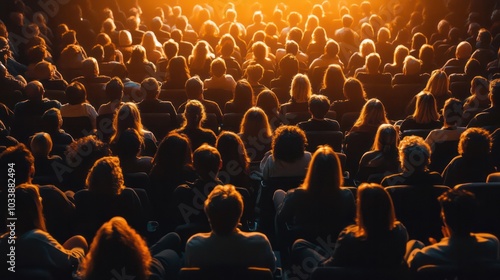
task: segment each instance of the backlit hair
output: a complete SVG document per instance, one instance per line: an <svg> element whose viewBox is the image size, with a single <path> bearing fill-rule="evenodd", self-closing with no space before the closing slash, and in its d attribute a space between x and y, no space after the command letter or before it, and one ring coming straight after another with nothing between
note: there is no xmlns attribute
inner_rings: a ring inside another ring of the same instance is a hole
<svg viewBox="0 0 500 280"><path fill-rule="evenodd" d="M429 123L433 121L437 121L439 118L439 114L437 110L437 106L436 101L433 95L424 91L417 94L416 99L416 105L415 110L412 116L416 122L416 123L420 124L424 124Z"/></svg>
<svg viewBox="0 0 500 280"><path fill-rule="evenodd" d="M120 166L120 160L116 157L112 156L108 156L97 160L90 170L86 179L86 186L89 191L105 195L110 196L120 195L124 188L124 180L122 170Z"/></svg>
<svg viewBox="0 0 500 280"><path fill-rule="evenodd" d="M219 235L227 235L234 231L240 220L243 212L244 207L243 198L233 185L218 185L210 193L204 204L204 209L210 223L213 232Z"/></svg>
<svg viewBox="0 0 500 280"><path fill-rule="evenodd" d="M386 116L385 108L382 102L376 98L372 98L365 103L360 113L360 115L354 124L352 128L358 128L362 126L367 126L378 127L382 124L388 124L389 122Z"/></svg>
<svg viewBox="0 0 500 280"><path fill-rule="evenodd" d="M300 103L308 102L309 99L312 93L312 90L311 85L309 79L306 75L302 74L298 74L294 76L294 77L291 84L290 94L293 101Z"/></svg>
<svg viewBox="0 0 500 280"><path fill-rule="evenodd" d="M437 69L432 72L430 77L424 90L425 91L431 93L435 98L443 96L448 96L450 95L449 88L449 80L447 75L444 71Z"/></svg>
<svg viewBox="0 0 500 280"><path fill-rule="evenodd" d="M427 166L430 162L430 158L431 152L430 146L426 143L422 137L412 135L404 137L399 146L399 154L401 165L403 171L412 172L416 170L420 170L421 171L426 170Z"/></svg>
<svg viewBox="0 0 500 280"><path fill-rule="evenodd" d="M366 238L370 238L373 236L378 237L390 232L396 225L396 221L394 208L392 200L388 192L383 187L378 184L363 183L362 185L358 187L357 201L356 222L358 229L357 236L362 236Z"/></svg>
<svg viewBox="0 0 500 280"><path fill-rule="evenodd" d="M330 146L319 146L313 155L308 168L307 174L301 187L314 195L323 195L327 193L332 193L340 191L340 188L343 184L343 175L340 161L337 155Z"/></svg>
<svg viewBox="0 0 500 280"><path fill-rule="evenodd" d="M270 126L267 115L265 113L261 108L257 107L252 107L246 111L241 122L240 129L240 133L245 136L259 137L263 137L268 138L272 136L272 132Z"/></svg>

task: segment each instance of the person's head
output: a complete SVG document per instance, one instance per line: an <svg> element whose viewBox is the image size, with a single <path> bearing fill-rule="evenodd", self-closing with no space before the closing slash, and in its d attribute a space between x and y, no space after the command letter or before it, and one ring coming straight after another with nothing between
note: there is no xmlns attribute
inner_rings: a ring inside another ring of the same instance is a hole
<svg viewBox="0 0 500 280"><path fill-rule="evenodd" d="M469 59L472 53L472 47L469 42L465 41L463 41L458 44L456 49L455 56L458 59Z"/></svg>
<svg viewBox="0 0 500 280"><path fill-rule="evenodd" d="M473 58L470 58L467 62L464 69L464 72L467 76L472 77L477 76L482 74L483 70L480 62L477 60Z"/></svg>
<svg viewBox="0 0 500 280"><path fill-rule="evenodd" d="M291 54L295 56L297 56L299 52L299 47L298 43L292 40L287 40L285 44L285 50L286 54Z"/></svg>
<svg viewBox="0 0 500 280"><path fill-rule="evenodd" d="M489 83L487 79L483 77L479 76L475 76L471 81L471 85L470 90L471 95L475 96L478 100L482 101L489 100L488 93L489 95Z"/></svg>
<svg viewBox="0 0 500 280"><path fill-rule="evenodd" d="M374 40L375 38L375 33L374 29L370 23L365 22L363 23L362 23L360 32L361 38L362 39L370 39Z"/></svg>
<svg viewBox="0 0 500 280"><path fill-rule="evenodd" d="M330 57L337 57L337 56L339 53L340 48L338 44L335 40L331 39L327 41L324 48L324 53Z"/></svg>
<svg viewBox="0 0 500 280"><path fill-rule="evenodd" d="M419 50L424 44L427 44L427 38L423 33L419 32L418 32L414 34L413 34L411 46L411 48L415 50Z"/></svg>
<svg viewBox="0 0 500 280"><path fill-rule="evenodd" d="M53 144L51 136L47 133L43 132L39 132L39 133L34 134L31 139L30 145L31 151L34 157L40 157L44 158L48 157L52 149L53 145Z"/></svg>
<svg viewBox="0 0 500 280"><path fill-rule="evenodd" d="M90 58L86 58L82 63L82 70L83 76L87 78L94 77L99 75L99 68L98 63L96 59L92 57L88 57Z"/></svg>
<svg viewBox="0 0 500 280"><path fill-rule="evenodd" d="M113 196L120 195L124 188L124 180L122 170L120 166L120 160L116 157L111 156L107 156L97 160L90 170L87 176L86 182L86 186L89 191L103 195L109 196Z"/></svg>
<svg viewBox="0 0 500 280"><path fill-rule="evenodd" d="M236 133L228 131L223 131L217 138L216 147L220 154L222 159L223 165L228 172L235 172L238 170L241 172L247 172L248 170L250 160L247 154L245 146L241 138Z"/></svg>
<svg viewBox="0 0 500 280"><path fill-rule="evenodd" d="M53 78L56 70L55 66L49 62L45 61L41 61L37 63L33 69L32 74L33 78L37 80L48 80Z"/></svg>
<svg viewBox="0 0 500 280"><path fill-rule="evenodd" d="M417 136L405 136L401 141L399 145L399 156L401 164L402 170L406 172L425 171L430 161L431 150L428 144L421 137Z"/></svg>
<svg viewBox="0 0 500 280"><path fill-rule="evenodd" d="M205 109L203 105L200 101L194 99L187 101L185 108L184 117L185 121L183 125L183 127L200 127L202 123L206 120L206 116Z"/></svg>
<svg viewBox="0 0 500 280"><path fill-rule="evenodd" d="M354 20L352 16L348 14L346 14L342 16L342 23L343 27L349 28L351 27Z"/></svg>
<svg viewBox="0 0 500 280"><path fill-rule="evenodd" d="M308 15L305 25L305 31L312 31L317 27L319 26L319 21L317 16L313 15Z"/></svg>
<svg viewBox="0 0 500 280"><path fill-rule="evenodd" d="M382 102L376 98L372 98L367 101L364 105L361 110L360 115L352 127L369 126L376 127L378 128L381 124L385 124L389 123L388 118L387 120L385 108Z"/></svg>
<svg viewBox="0 0 500 280"><path fill-rule="evenodd" d="M43 98L45 91L44 87L41 82L35 80L28 83L25 88L25 92L28 99L28 100L33 101L41 101Z"/></svg>
<svg viewBox="0 0 500 280"><path fill-rule="evenodd" d="M132 50L129 61L130 64L141 64L145 62L147 62L146 49L141 45L135 45Z"/></svg>
<svg viewBox="0 0 500 280"><path fill-rule="evenodd" d="M354 78L348 78L345 82L344 84L343 93L346 99L351 100L357 101L358 100L362 100L366 98L366 94L363 89L361 82L358 79Z"/></svg>
<svg viewBox="0 0 500 280"><path fill-rule="evenodd" d="M308 105L309 111L314 119L324 119L325 116L328 112L330 107L330 103L327 97L323 95L312 94L310 98L309 97Z"/></svg>
<svg viewBox="0 0 500 280"><path fill-rule="evenodd" d="M96 44L91 50L89 54L91 58L97 59L95 60L99 63L103 62L104 58L104 49L103 45L99 44Z"/></svg>
<svg viewBox="0 0 500 280"><path fill-rule="evenodd" d="M143 127L139 110L136 104L131 102L127 102L122 104L115 115L113 119L113 125L114 133L112 136L110 141L113 142L115 138L119 137L119 135L127 129L132 128L136 130L142 136L144 135L143 131Z"/></svg>
<svg viewBox="0 0 500 280"><path fill-rule="evenodd" d="M382 27L378 30L377 37L377 42L387 42L391 38L391 34L389 29L386 27Z"/></svg>
<svg viewBox="0 0 500 280"><path fill-rule="evenodd" d="M404 62L406 57L409 55L409 50L406 46L402 45L398 45L395 50L394 53L393 63L396 65L403 65Z"/></svg>
<svg viewBox="0 0 500 280"><path fill-rule="evenodd" d="M430 93L424 91L417 94L416 99L416 105L415 110L413 114L413 117L416 122L420 124L426 124L439 119L439 114L437 108L436 100L434 96Z"/></svg>
<svg viewBox="0 0 500 280"><path fill-rule="evenodd" d="M477 217L477 203L474 194L462 189L451 189L439 196L438 200L441 206L441 216L443 221L450 231L451 236L469 236Z"/></svg>
<svg viewBox="0 0 500 280"><path fill-rule="evenodd" d="M118 46L121 47L128 47L132 45L132 38L131 33L127 30L120 30L118 34L119 39L118 40Z"/></svg>
<svg viewBox="0 0 500 280"><path fill-rule="evenodd" d="M117 136L112 143L114 146L114 154L122 160L133 158L137 157L140 153L141 149L144 145L144 138L140 135L138 131L133 128L128 128Z"/></svg>
<svg viewBox="0 0 500 280"><path fill-rule="evenodd" d="M289 41L294 41L299 44L302 40L303 36L303 33L301 29L297 27L292 27L287 35L286 40Z"/></svg>
<svg viewBox="0 0 500 280"><path fill-rule="evenodd" d="M219 151L215 148L207 144L203 144L193 152L193 166L196 172L201 178L206 179L210 179L217 178L219 170L222 166L222 159Z"/></svg>
<svg viewBox="0 0 500 280"><path fill-rule="evenodd" d="M106 83L105 88L105 92L107 96L109 101L113 101L120 100L123 98L124 90L124 86L122 82L118 77L113 77L110 81Z"/></svg>
<svg viewBox="0 0 500 280"><path fill-rule="evenodd" d="M297 12L292 11L294 12L289 13L287 17L287 20L290 27L294 27L301 23L302 19L302 15Z"/></svg>
<svg viewBox="0 0 500 280"><path fill-rule="evenodd" d="M335 87L340 85L341 88L343 88L346 78L340 65L336 64L330 64L327 68L324 75L323 80L323 87L326 88L330 88Z"/></svg>
<svg viewBox="0 0 500 280"><path fill-rule="evenodd" d="M307 144L307 139L304 131L299 128L295 126L288 125L284 125L277 128L273 135L272 142L272 155L275 160L279 160L291 163L302 158L304 155L305 148Z"/></svg>
<svg viewBox="0 0 500 280"><path fill-rule="evenodd" d="M482 128L469 128L461 134L458 147L458 151L460 155L467 159L472 160L483 160L488 157L491 150L492 144L492 138L489 132Z"/></svg>
<svg viewBox="0 0 500 280"><path fill-rule="evenodd" d="M36 45L38 46L34 46L29 49L27 55L27 59L29 62L30 63L37 63L43 61L48 56L48 52L46 47L42 45Z"/></svg>
<svg viewBox="0 0 500 280"><path fill-rule="evenodd" d="M161 44L157 39L155 33L152 31L148 31L144 33L142 39L141 44L145 49L147 51L152 51L161 46Z"/></svg>
<svg viewBox="0 0 500 280"><path fill-rule="evenodd" d="M201 99L203 95L203 83L199 77L195 76L188 79L185 84L185 87L187 98L191 100L194 99Z"/></svg>
<svg viewBox="0 0 500 280"><path fill-rule="evenodd" d="M305 189L310 193L317 195L321 195L330 192L337 192L343 184L343 175L340 161L337 155L331 147L327 146L319 146L313 155L309 165L307 173L302 186Z"/></svg>
<svg viewBox="0 0 500 280"><path fill-rule="evenodd" d="M359 52L363 58L370 54L375 52L376 50L373 40L369 39L365 39L360 43L359 48Z"/></svg>
<svg viewBox="0 0 500 280"><path fill-rule="evenodd" d="M316 27L312 35L313 42L317 42L324 43L327 41L327 35L325 29L322 27Z"/></svg>
<svg viewBox="0 0 500 280"><path fill-rule="evenodd" d="M269 138L272 134L268 119L266 114L261 108L257 107L252 107L246 111L243 117L240 127L240 132L242 135L254 137L262 137Z"/></svg>
<svg viewBox="0 0 500 280"><path fill-rule="evenodd" d="M377 53L372 53L367 56L366 55L365 64L366 68L369 74L374 74L378 73L381 62L381 59L379 54Z"/></svg>
<svg viewBox="0 0 500 280"><path fill-rule="evenodd" d="M430 93L436 98L444 96L448 96L450 95L449 88L449 80L447 74L443 70L437 69L432 72L424 90L425 91Z"/></svg>
<svg viewBox="0 0 500 280"><path fill-rule="evenodd" d="M289 54L287 54L280 60L279 65L280 72L283 77L294 77L299 71L299 62L295 55Z"/></svg>
<svg viewBox="0 0 500 280"><path fill-rule="evenodd" d="M15 168L15 184L18 185L24 183L30 183L35 171L34 166L34 162L35 160L32 154L24 144L18 144L18 145L9 147L0 154L0 163L7 168L9 165L7 164L13 164ZM7 172L3 172L2 179L7 183ZM0 190L6 188L7 184L5 183L0 186Z"/></svg>
<svg viewBox="0 0 500 280"><path fill-rule="evenodd" d="M222 57L231 57L235 50L235 46L236 44L234 38L229 34L224 34L219 41L220 52Z"/></svg>
<svg viewBox="0 0 500 280"><path fill-rule="evenodd" d="M290 93L292 100L298 103L303 103L308 102L308 100L312 93L312 90L311 85L309 79L306 75L302 74L296 74L293 79L291 85Z"/></svg>
<svg viewBox="0 0 500 280"><path fill-rule="evenodd" d="M144 79L141 83L141 90L146 93L145 94L145 98L148 99L156 99L160 93L161 85L154 77L149 77Z"/></svg>
<svg viewBox="0 0 500 280"><path fill-rule="evenodd" d="M497 107L495 106L500 106L500 79L496 79L490 82L489 94L492 106Z"/></svg>
<svg viewBox="0 0 500 280"><path fill-rule="evenodd" d="M417 59L410 55L409 55L404 59L403 68L403 74L406 75L417 75L420 73L422 62L418 59Z"/></svg>
<svg viewBox="0 0 500 280"><path fill-rule="evenodd" d="M148 246L141 236L133 228L129 226L126 220L122 217L117 216L104 223L97 232L94 238L88 254L80 265L79 274L85 279L112 279L125 268L128 276L133 275L133 279L142 280L149 279L150 273L150 267L152 259Z"/></svg>
<svg viewBox="0 0 500 280"><path fill-rule="evenodd" d="M219 78L226 74L226 70L227 70L225 61L221 58L215 58L211 63L210 68L211 74L215 77Z"/></svg>
<svg viewBox="0 0 500 280"><path fill-rule="evenodd" d="M169 74L167 78L167 80L176 81L186 81L191 77L190 75L190 71L185 58L182 56L175 56L170 59L168 63L167 70Z"/></svg>
<svg viewBox="0 0 500 280"><path fill-rule="evenodd" d="M445 101L442 112L445 126L451 126L460 125L462 121L463 112L463 108L462 103L461 101L455 98L450 98Z"/></svg>
<svg viewBox="0 0 500 280"><path fill-rule="evenodd" d="M425 44L421 46L419 53L419 59L425 64L427 63L432 64L434 60L434 50L433 46L428 44Z"/></svg>
<svg viewBox="0 0 500 280"><path fill-rule="evenodd" d="M43 211L42 199L40 195L39 188L35 185L23 183L17 186L14 191L16 203L16 218L19 220L16 224L16 234L20 236L29 231L35 229L47 231Z"/></svg>
<svg viewBox="0 0 500 280"><path fill-rule="evenodd" d="M239 223L243 212L244 205L242 196L233 185L218 185L210 193L204 204L204 210L210 223L213 232L218 235L227 235L233 232Z"/></svg>
<svg viewBox="0 0 500 280"><path fill-rule="evenodd" d="M376 237L387 233L393 229L396 225L396 218L393 203L390 195L383 187L378 184L364 183L358 187L357 201L356 222L358 229L358 235L370 238L372 235Z"/></svg>
<svg viewBox="0 0 500 280"><path fill-rule="evenodd" d="M266 114L270 114L275 112L277 113L280 107L280 104L278 99L276 95L273 91L269 90L264 90L257 95L256 106L262 109Z"/></svg>
<svg viewBox="0 0 500 280"><path fill-rule="evenodd" d="M254 83L258 83L263 77L264 72L264 68L259 64L252 64L254 65L249 65L246 70L246 73L248 81L249 82L252 84Z"/></svg>
<svg viewBox="0 0 500 280"><path fill-rule="evenodd" d="M248 82L248 81L243 79L238 81L237 82L234 90L233 101L234 103L243 105L249 108L253 105L253 90L251 86Z"/></svg>
<svg viewBox="0 0 500 280"><path fill-rule="evenodd" d="M76 105L81 104L87 102L86 98L87 98L86 90L84 85L81 83L77 81L73 82L71 82L67 87L65 91L66 96L70 105Z"/></svg>
<svg viewBox="0 0 500 280"><path fill-rule="evenodd" d="M192 165L192 151L190 141L188 137L184 135L179 134L175 132L170 132L160 143L153 159L154 166L161 166L166 168L161 170L172 171L178 171L187 165Z"/></svg>
<svg viewBox="0 0 500 280"><path fill-rule="evenodd" d="M492 39L492 37L491 32L484 28L481 28L479 31L477 38L477 40L479 47L483 48L487 48L490 46Z"/></svg>
<svg viewBox="0 0 500 280"><path fill-rule="evenodd" d="M62 125L62 117L59 109L55 108L51 108L44 112L42 116L42 122L43 130L49 133L58 132Z"/></svg>
<svg viewBox="0 0 500 280"><path fill-rule="evenodd" d="M253 43L252 48L253 55L255 60L258 61L262 61L267 58L268 54L268 49L264 42L262 42L258 41L258 42Z"/></svg>
<svg viewBox="0 0 500 280"><path fill-rule="evenodd" d="M163 43L163 49L165 54L168 59L172 59L173 57L177 56L179 49L179 44L172 39L170 39Z"/></svg>
<svg viewBox="0 0 500 280"><path fill-rule="evenodd" d="M372 149L373 150L382 152L385 155L393 155L397 156L398 154L399 135L393 125L389 124L381 124L378 128L375 137Z"/></svg>

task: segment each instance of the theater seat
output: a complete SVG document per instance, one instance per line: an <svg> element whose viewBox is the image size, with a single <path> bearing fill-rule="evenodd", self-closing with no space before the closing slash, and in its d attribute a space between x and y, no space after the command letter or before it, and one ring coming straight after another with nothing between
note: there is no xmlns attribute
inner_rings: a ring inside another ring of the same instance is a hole
<svg viewBox="0 0 500 280"><path fill-rule="evenodd" d="M273 274L268 268L248 267L240 268L242 267L214 267L212 268L182 268L179 273L179 280L232 280L238 279L239 280L273 280Z"/></svg>
<svg viewBox="0 0 500 280"><path fill-rule="evenodd" d="M485 280L496 280L500 279L500 263L480 264L475 263L471 262L471 264L465 266L463 265L459 266L449 265L427 265L419 268L414 279L419 280L446 280L450 279L457 280L474 280L478 279Z"/></svg>

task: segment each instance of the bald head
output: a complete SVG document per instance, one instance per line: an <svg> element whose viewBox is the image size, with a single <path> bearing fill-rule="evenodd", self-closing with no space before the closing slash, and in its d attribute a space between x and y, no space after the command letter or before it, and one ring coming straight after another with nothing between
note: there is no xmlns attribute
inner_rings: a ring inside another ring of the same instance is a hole
<svg viewBox="0 0 500 280"><path fill-rule="evenodd" d="M457 59L469 59L472 53L472 47L469 42L465 41L462 41L464 42L459 43L456 49L456 54L455 54Z"/></svg>
<svg viewBox="0 0 500 280"><path fill-rule="evenodd" d="M42 100L43 98L44 92L44 88L42 84L38 81L31 81L26 85L25 90L27 96L29 100L34 101Z"/></svg>

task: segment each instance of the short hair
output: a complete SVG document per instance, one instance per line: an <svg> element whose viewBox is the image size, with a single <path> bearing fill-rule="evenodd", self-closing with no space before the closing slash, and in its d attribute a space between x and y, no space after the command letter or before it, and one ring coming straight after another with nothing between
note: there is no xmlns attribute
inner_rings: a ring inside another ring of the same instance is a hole
<svg viewBox="0 0 500 280"><path fill-rule="evenodd" d="M326 43L324 49L324 51L328 56L333 57L334 57L339 54L339 52L340 48L338 43L334 40L333 39L329 39Z"/></svg>
<svg viewBox="0 0 500 280"><path fill-rule="evenodd" d="M227 70L225 61L221 58L220 57L213 60L210 65L210 70L213 76L217 77L221 77L226 73L226 69Z"/></svg>
<svg viewBox="0 0 500 280"><path fill-rule="evenodd" d="M222 163L221 156L217 149L207 144L203 144L193 152L193 166L196 172L202 177L215 177L218 173L221 163Z"/></svg>
<svg viewBox="0 0 500 280"><path fill-rule="evenodd" d="M81 104L86 102L86 99L87 95L85 86L81 83L77 81L73 82L71 82L67 87L65 91L65 94L70 105L76 105Z"/></svg>
<svg viewBox="0 0 500 280"><path fill-rule="evenodd" d="M52 149L53 145L53 143L51 137L48 133L43 132L39 132L39 133L34 134L31 139L30 146L32 153L34 157L48 157Z"/></svg>
<svg viewBox="0 0 500 280"><path fill-rule="evenodd" d="M297 42L292 40L287 40L285 44L285 51L288 55L288 53L292 54L296 56L298 54L299 50L299 46Z"/></svg>
<svg viewBox="0 0 500 280"><path fill-rule="evenodd" d="M244 206L243 198L233 185L219 185L214 188L205 201L204 205L204 209L210 223L213 232L222 235L227 235L234 231L240 220L243 212Z"/></svg>
<svg viewBox="0 0 500 280"><path fill-rule="evenodd" d="M342 23L343 27L351 27L352 24L354 20L352 16L348 14L346 14L342 16Z"/></svg>
<svg viewBox="0 0 500 280"><path fill-rule="evenodd" d="M296 42L299 43L301 42L303 37L303 33L301 29L297 27L292 27L287 35L287 40L291 40Z"/></svg>
<svg viewBox="0 0 500 280"><path fill-rule="evenodd" d="M260 41L256 41L258 42L254 42L252 46L253 56L258 60L264 59L267 57L268 53L268 49L265 43Z"/></svg>
<svg viewBox="0 0 500 280"><path fill-rule="evenodd" d="M324 118L326 114L327 114L330 107L330 103L327 97L323 95L321 95L313 94L309 99L308 104L309 110L313 117L319 119L320 119Z"/></svg>
<svg viewBox="0 0 500 280"><path fill-rule="evenodd" d="M491 100L494 106L500 106L500 79L496 79L490 82L490 92Z"/></svg>
<svg viewBox="0 0 500 280"><path fill-rule="evenodd" d="M366 98L366 94L363 89L361 82L358 79L354 78L348 78L345 82L344 84L343 93L345 97L349 100L362 100Z"/></svg>
<svg viewBox="0 0 500 280"><path fill-rule="evenodd" d="M307 139L304 131L296 126L286 125L278 127L274 133L272 140L272 155L275 160L281 160L287 162L293 162L303 157L305 148L307 144Z"/></svg>
<svg viewBox="0 0 500 280"><path fill-rule="evenodd" d="M159 95L161 87L161 83L156 80L157 79L153 77L149 77L144 79L141 83L141 89L145 92L147 97L151 98L155 98Z"/></svg>
<svg viewBox="0 0 500 280"><path fill-rule="evenodd" d="M372 53L367 56L366 57L365 61L366 67L369 73L377 73L381 63L381 59L379 54L377 53Z"/></svg>
<svg viewBox="0 0 500 280"><path fill-rule="evenodd" d="M382 27L378 30L377 37L377 42L385 42L389 40L391 36L390 30L386 27Z"/></svg>
<svg viewBox="0 0 500 280"><path fill-rule="evenodd" d="M125 187L124 184L124 180L122 170L120 166L120 161L118 157L111 156L107 156L97 160L90 170L86 179L86 185L89 191L106 195L118 195L122 192Z"/></svg>
<svg viewBox="0 0 500 280"><path fill-rule="evenodd" d="M298 73L299 71L299 62L295 55L290 54L286 54L279 62L279 68L283 77L292 77Z"/></svg>
<svg viewBox="0 0 500 280"><path fill-rule="evenodd" d="M25 88L26 95L29 100L33 101L42 100L43 98L44 92L45 92L43 84L40 82L35 80L28 83Z"/></svg>
<svg viewBox="0 0 500 280"><path fill-rule="evenodd" d="M461 134L458 146L458 150L459 154L468 159L477 159L484 160L489 154L491 150L492 144L492 138L489 132L482 128L469 128Z"/></svg>
<svg viewBox="0 0 500 280"><path fill-rule="evenodd" d="M472 229L477 217L477 203L474 194L462 189L450 189L439 196L438 198L446 224L456 235L464 236L468 236Z"/></svg>
<svg viewBox="0 0 500 280"><path fill-rule="evenodd" d="M163 45L164 52L167 57L167 58L171 59L170 58L177 56L179 49L179 44L172 39L168 39Z"/></svg>
<svg viewBox="0 0 500 280"><path fill-rule="evenodd" d="M59 109L55 108L51 108L44 112L41 119L42 121L42 125L45 131L50 133L54 132L58 132L62 125L63 121L62 116Z"/></svg>
<svg viewBox="0 0 500 280"><path fill-rule="evenodd" d="M425 170L428 165L430 161L431 150L429 145L424 141L424 139L418 136L406 136L400 143L399 148L399 152L401 164L404 171Z"/></svg>
<svg viewBox="0 0 500 280"><path fill-rule="evenodd" d="M403 69L403 73L406 75L415 75L420 73L421 67L422 62L414 57L410 55L408 55L404 60Z"/></svg>
<svg viewBox="0 0 500 280"><path fill-rule="evenodd" d="M252 64L254 65L249 65L246 70L247 77L249 81L256 82L260 81L263 77L264 72L264 68L259 64Z"/></svg>
<svg viewBox="0 0 500 280"><path fill-rule="evenodd" d="M360 43L359 48L359 53L364 57L365 57L371 53L377 52L376 51L375 43L370 39L365 39Z"/></svg>
<svg viewBox="0 0 500 280"><path fill-rule="evenodd" d="M5 169L9 164L14 164L15 168L15 181L16 185L29 182L31 177L35 174L32 172L34 169L34 162L35 160L32 154L24 144L20 143L15 146L8 147L7 149L0 154L0 162ZM2 172L2 178L3 182L7 182L7 172ZM5 183L1 185L3 189L7 184Z"/></svg>
<svg viewBox="0 0 500 280"><path fill-rule="evenodd" d="M197 99L203 92L203 83L199 77L200 76L195 76L188 79L185 84L186 94L188 99Z"/></svg>
<svg viewBox="0 0 500 280"><path fill-rule="evenodd" d="M297 12L290 12L287 17L287 21L291 24L289 25L295 25L299 24L302 20L302 15Z"/></svg>
<svg viewBox="0 0 500 280"><path fill-rule="evenodd" d="M105 90L105 92L107 96L110 101L117 100L121 100L123 97L124 85L121 80L117 77L113 77L110 81L106 83Z"/></svg>
<svg viewBox="0 0 500 280"><path fill-rule="evenodd" d="M132 128L128 128L119 134L117 138L115 138L113 143L111 143L114 147L114 153L121 159L127 159L136 157L140 153L141 149L144 145L144 139L136 129Z"/></svg>
<svg viewBox="0 0 500 280"><path fill-rule="evenodd" d="M82 63L82 72L85 77L90 76L95 76L99 75L99 68L97 60L93 57L89 57L85 59L84 59Z"/></svg>
<svg viewBox="0 0 500 280"><path fill-rule="evenodd" d="M462 120L463 114L463 109L462 102L459 100L455 98L450 98L445 101L442 112L445 124L450 125L460 125Z"/></svg>

